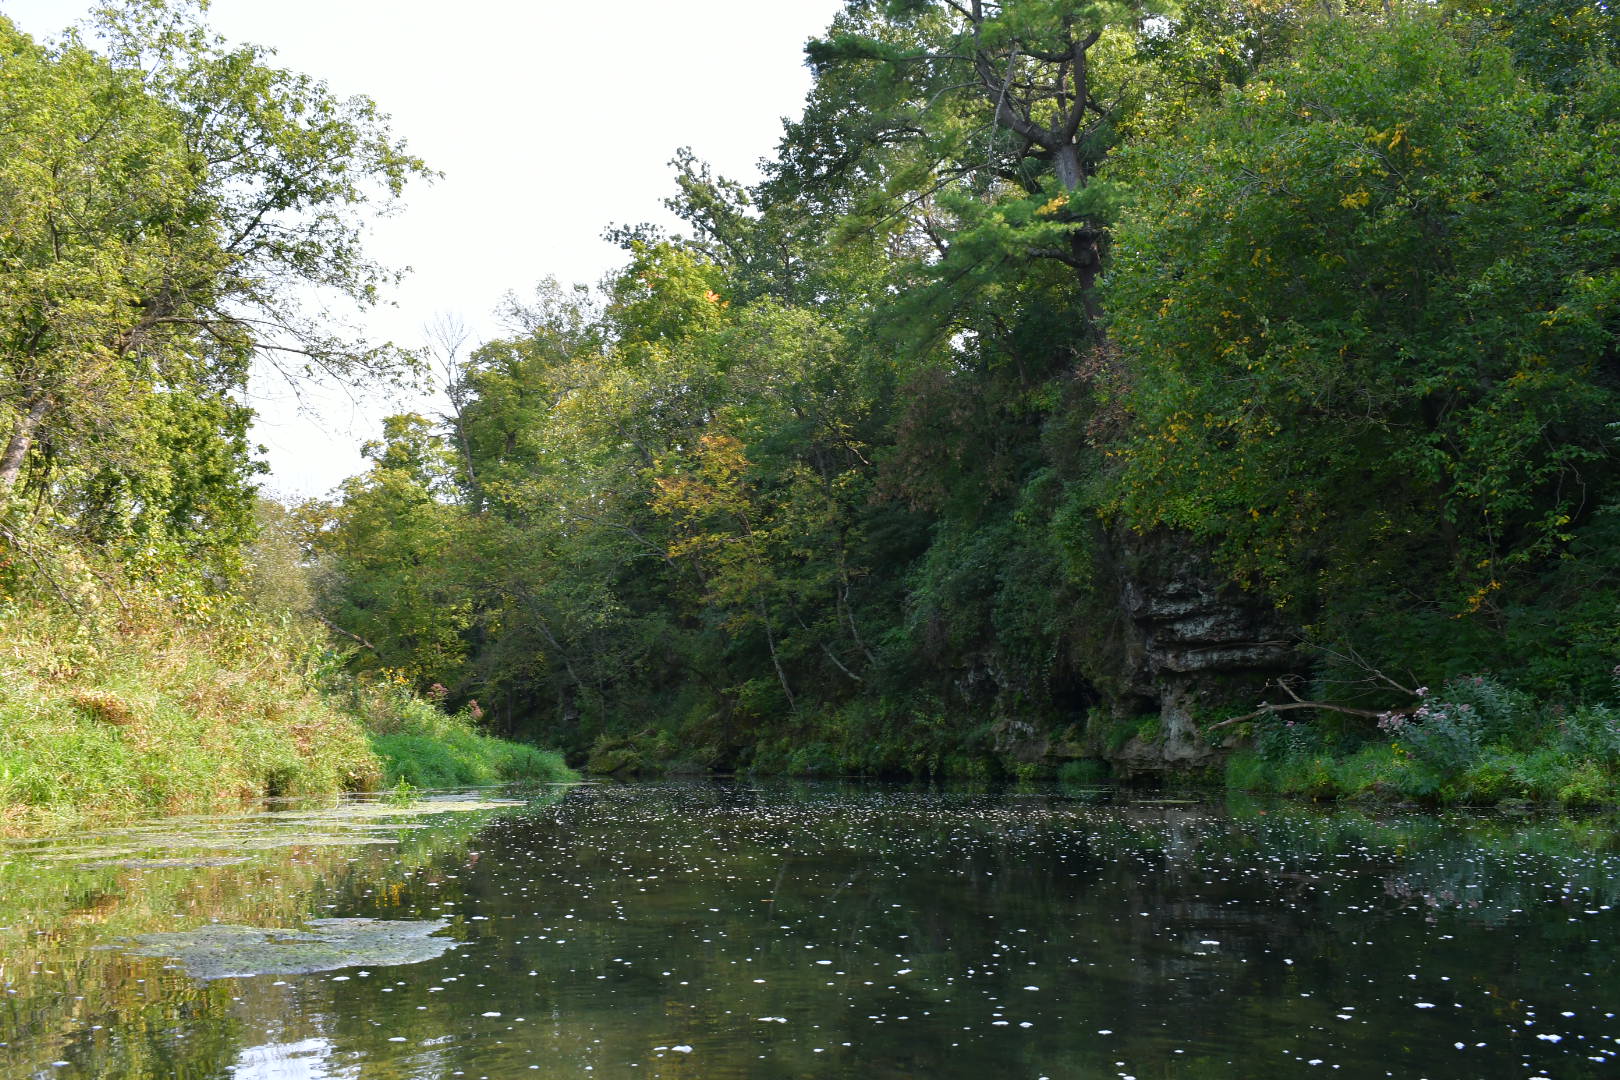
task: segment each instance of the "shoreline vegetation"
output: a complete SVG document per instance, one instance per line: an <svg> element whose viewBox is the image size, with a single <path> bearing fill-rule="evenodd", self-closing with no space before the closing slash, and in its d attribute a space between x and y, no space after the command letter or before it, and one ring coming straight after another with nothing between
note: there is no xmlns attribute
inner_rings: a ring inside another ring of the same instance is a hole
<svg viewBox="0 0 1620 1080"><path fill-rule="evenodd" d="M115 0L84 33L40 44L0 19L0 221L0 823L9 829L113 810L197 810L256 795L565 775L564 757L600 774L737 772L967 779L1195 776L1247 791L1422 803L1620 802L1620 12L1601 0L1188 0L1153 18L1135 3L851 1L806 51L814 86L751 188L678 150L669 205L680 227L617 226L624 264L595 288L548 280L503 305L505 336L474 344L448 320L415 352L340 337L308 290L365 310L397 275L364 255L364 222L432 173L389 129L385 112L212 35L199 0ZM361 472L329 497L285 506L260 496L247 387L255 362L292 380L434 384L434 405L386 420Z"/></svg>
<svg viewBox="0 0 1620 1080"><path fill-rule="evenodd" d="M389 129L387 116L365 96L337 97L324 82L277 67L268 49L225 41L208 28L203 0L131 0L97 7L81 26L52 41L36 41L0 15L0 344L0 834L64 828L94 819L232 809L267 796L572 776L558 755L492 738L476 726L470 705L448 714L381 671L352 674L308 601L310 570L258 493L247 378L254 365L294 386L318 378L358 387L410 378L413 354L347 336L328 311L374 307L397 274L365 253L366 222L431 173Z"/></svg>
<svg viewBox="0 0 1620 1080"><path fill-rule="evenodd" d="M1447 804L1525 799L1583 805L1620 799L1620 427L1620 15L1593 0L1345 0L1327 5L1194 0L1147 21L1129 4L851 3L807 49L815 85L753 187L727 180L686 150L676 155L671 206L684 231L623 227L624 267L596 289L548 280L509 306L507 336L437 355L444 377L440 415L397 415L339 494L302 508L325 616L369 645L353 662L476 699L502 724L604 774L708 772L1014 779L1111 764L1122 779L1195 774L1245 790Z"/></svg>
<svg viewBox="0 0 1620 1080"><path fill-rule="evenodd" d="M1211 766L1150 780L1211 791L1283 796L1302 800L1444 808L1594 807L1620 805L1620 712L1604 704L1570 710L1542 705L1483 676L1458 680L1427 699L1415 719L1393 717L1378 730L1283 721L1249 725ZM1069 788L1132 782L1119 778L1106 756L1106 743L1092 742L1096 755L1021 763L991 752L870 767L874 747L842 747L815 741L744 770L754 775L831 779L881 776L980 783L1052 782ZM662 733L646 730L636 735L602 737L583 763L587 774L628 777L701 775L709 771ZM1110 724L1114 738L1134 736L1150 743L1159 736L1157 718L1149 717L1128 725Z"/></svg>
<svg viewBox="0 0 1620 1080"><path fill-rule="evenodd" d="M228 812L255 806L267 797L386 791L402 784L410 790L530 781L549 783L577 778L558 754L482 734L465 711L452 715L396 686L368 685L339 676L334 686L322 672L323 646L313 634L255 629L126 627L88 641L63 640L61 624L49 626L7 623L0 637L0 836L35 834L147 816Z"/></svg>
<svg viewBox="0 0 1620 1080"><path fill-rule="evenodd" d="M556 782L578 778L559 755L482 733L468 708L451 715L395 678L352 676L323 628L292 611L256 612L244 598L168 592L82 555L58 549L53 554L63 595L0 601L0 836L28 835L148 816L229 812L257 805L266 798L481 785L520 781ZM123 573L116 592L107 584Z"/></svg>

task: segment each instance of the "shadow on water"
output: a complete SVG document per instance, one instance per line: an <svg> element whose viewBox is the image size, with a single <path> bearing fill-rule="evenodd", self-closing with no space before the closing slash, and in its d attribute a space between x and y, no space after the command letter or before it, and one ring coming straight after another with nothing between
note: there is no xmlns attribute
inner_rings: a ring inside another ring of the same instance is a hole
<svg viewBox="0 0 1620 1080"><path fill-rule="evenodd" d="M1613 1069L1620 1004L1614 919L1620 883L1620 835L1614 817L1382 814L1094 788L935 789L859 783L767 783L743 780L584 785L459 813L369 805L154 823L108 836L60 838L0 848L0 1076L133 1077L932 1077L1246 1077L1287 1075L1596 1077ZM323 948L316 963L263 952L198 954L192 943Z"/></svg>

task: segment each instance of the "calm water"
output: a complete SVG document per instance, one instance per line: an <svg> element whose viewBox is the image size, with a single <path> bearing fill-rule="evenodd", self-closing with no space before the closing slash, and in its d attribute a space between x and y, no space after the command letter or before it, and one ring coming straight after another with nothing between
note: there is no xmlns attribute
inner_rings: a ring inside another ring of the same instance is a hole
<svg viewBox="0 0 1620 1080"><path fill-rule="evenodd" d="M287 815L160 825L121 836L11 846L0 854L0 1075L8 1077L416 1077L957 1078L1555 1077L1613 1076L1620 1051L1620 833L1613 818L1376 815L1250 803L1099 800L1085 792L942 793L878 786L699 783L579 787L516 807L357 822ZM410 964L351 963L309 973L197 978L179 960L130 955L118 943L211 923L294 929L315 917L439 921L454 948Z"/></svg>

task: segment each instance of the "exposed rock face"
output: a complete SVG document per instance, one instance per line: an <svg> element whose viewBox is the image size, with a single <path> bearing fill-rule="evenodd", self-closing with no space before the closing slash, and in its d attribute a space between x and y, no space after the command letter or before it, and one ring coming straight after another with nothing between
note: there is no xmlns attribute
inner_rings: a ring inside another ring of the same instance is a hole
<svg viewBox="0 0 1620 1080"><path fill-rule="evenodd" d="M1072 715L1089 714L1088 722L1067 729L1015 715L1003 717L992 729L994 750L1008 763L1053 765L1080 757L1103 757L1122 778L1184 773L1219 765L1237 737L1213 746L1199 731L1200 723L1250 710L1263 698L1265 685L1278 676L1302 671L1306 665L1291 643L1298 638L1266 597L1247 592L1226 580L1205 551L1182 534L1116 532L1106 538L1103 573L1113 581L1113 604L1104 600L1090 616L1098 622L1091 638L1086 706L1071 705ZM973 686L1007 690L1006 679L987 666ZM970 679L957 685L966 700Z"/></svg>
<svg viewBox="0 0 1620 1080"><path fill-rule="evenodd" d="M1007 718L1000 721L993 730L994 748L999 754L1018 764L1032 764L1049 758L1065 756L1055 752L1051 734L1038 725L1025 719Z"/></svg>
<svg viewBox="0 0 1620 1080"><path fill-rule="evenodd" d="M1226 753L1241 741L1235 734L1214 746L1199 733L1201 724L1252 710L1265 696L1265 685L1281 675L1299 673L1307 666L1293 644L1298 638L1267 597L1243 590L1225 578L1206 550L1185 535L1162 531L1144 535L1119 529L1099 538L1097 572L1112 585L1091 598L1079 662L1053 676L1072 683L1059 698L1052 686L1020 685L987 654L954 682L963 703L1002 713L990 731L994 751L1008 765L1050 767L1081 758L1104 758L1124 779L1191 772L1221 765ZM1003 702L1051 698L1055 713L1034 717Z"/></svg>
<svg viewBox="0 0 1620 1080"><path fill-rule="evenodd" d="M1160 718L1159 732L1150 739L1136 734L1106 756L1123 776L1194 769L1217 763L1222 751L1198 734L1196 714L1217 705L1248 705L1271 677L1300 669L1300 658L1290 644L1292 635L1267 600L1224 582L1204 554L1180 537L1160 533L1147 536L1129 534L1119 538L1124 556L1121 561L1120 602L1125 619L1121 630L1135 639L1126 653L1135 661L1129 684L1140 712L1156 708Z"/></svg>

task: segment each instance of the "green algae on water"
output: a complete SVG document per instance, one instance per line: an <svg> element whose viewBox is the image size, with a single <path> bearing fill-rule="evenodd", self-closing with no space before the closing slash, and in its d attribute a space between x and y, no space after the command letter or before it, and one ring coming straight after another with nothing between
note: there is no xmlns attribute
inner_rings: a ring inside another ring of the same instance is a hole
<svg viewBox="0 0 1620 1080"><path fill-rule="evenodd" d="M240 864L249 861L250 856L216 856L211 857L179 858L120 858L79 864L76 869L89 870L109 868L130 869L195 869L221 867Z"/></svg>
<svg viewBox="0 0 1620 1080"><path fill-rule="evenodd" d="M448 926L446 920L387 920L363 918L310 919L303 928L269 928L215 923L183 931L139 935L124 951L133 956L178 959L189 975L200 980L261 975L309 974L355 966L375 967L416 963L438 958L457 943L434 935Z"/></svg>
<svg viewBox="0 0 1620 1080"><path fill-rule="evenodd" d="M200 866L224 864L200 861L211 858L206 852L259 852L294 847L385 845L400 843L400 833L430 828L425 819L442 814L507 810L531 804L522 800L454 796L427 798L407 808L349 799L320 809L170 818L109 831L90 842L64 842L59 838L43 838L7 846L27 851L42 861L75 863L90 869L112 864L129 869L181 865L163 860L186 859Z"/></svg>

